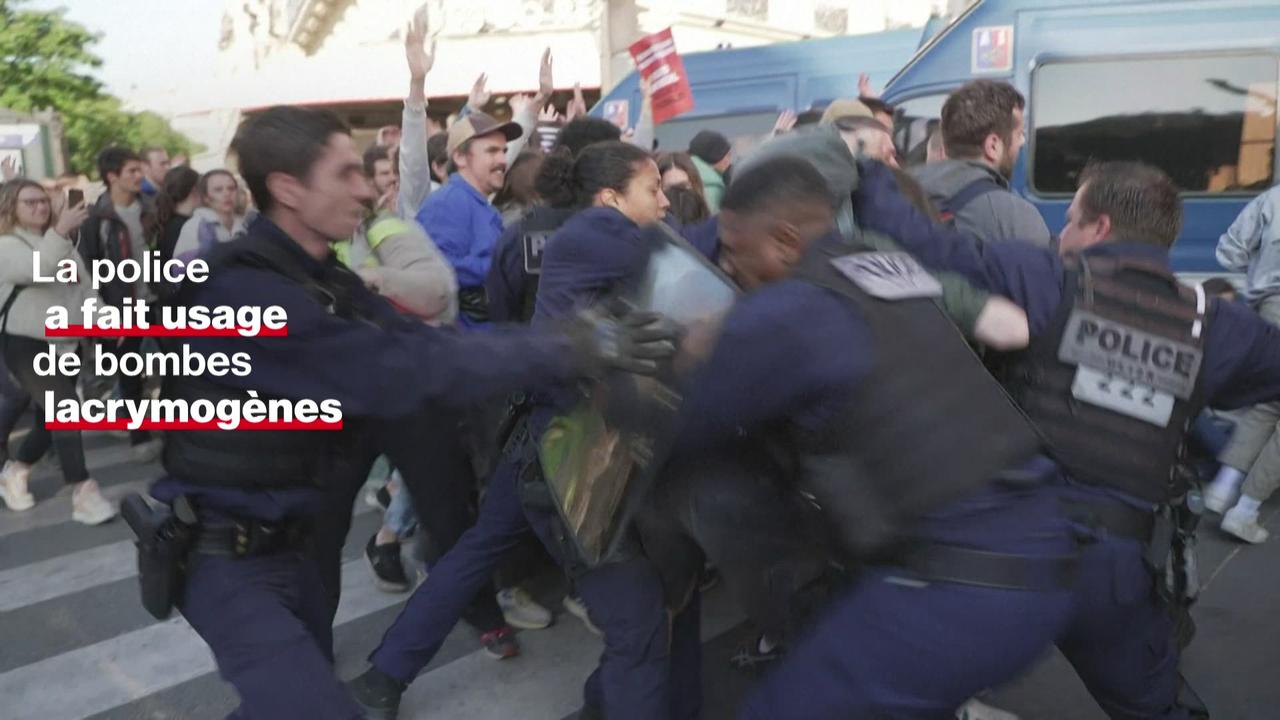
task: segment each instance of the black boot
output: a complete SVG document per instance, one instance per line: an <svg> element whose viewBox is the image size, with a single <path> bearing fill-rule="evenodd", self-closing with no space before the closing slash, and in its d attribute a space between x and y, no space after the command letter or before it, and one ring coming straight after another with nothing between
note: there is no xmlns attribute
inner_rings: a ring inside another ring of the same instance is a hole
<svg viewBox="0 0 1280 720"><path fill-rule="evenodd" d="M348 683L347 687L356 703L360 706L368 720L396 720L402 694L407 686L399 681L372 667L367 672Z"/></svg>

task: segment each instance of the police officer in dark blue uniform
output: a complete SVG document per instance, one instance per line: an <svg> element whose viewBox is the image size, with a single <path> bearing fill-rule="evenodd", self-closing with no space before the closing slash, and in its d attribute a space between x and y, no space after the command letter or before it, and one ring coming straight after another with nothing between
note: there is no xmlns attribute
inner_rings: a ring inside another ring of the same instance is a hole
<svg viewBox="0 0 1280 720"><path fill-rule="evenodd" d="M823 528L850 563L867 564L855 584L840 594L747 701L743 718L935 718L948 716L975 692L1009 678L1036 660L1057 636L1067 617L1076 544L1050 484L1052 465L1038 456L1039 440L933 300L942 292L936 280L902 252L876 252L858 238L848 241L837 231L827 185L812 165L795 157L769 159L738 175L722 200L720 263L748 292L727 315L710 357L689 381L676 438L679 452L693 452L766 427L797 457L796 490L810 502L814 526Z"/></svg>
<svg viewBox="0 0 1280 720"><path fill-rule="evenodd" d="M578 210L571 198L564 198L553 188L535 186L543 202L534 206L516 222L505 228L496 245L486 284L491 319L498 322L529 322L533 315L543 256L547 242L557 229ZM598 118L580 117L569 122L559 131L553 152L565 147L574 158L587 146L597 142L616 141L620 139L620 130L615 124Z"/></svg>
<svg viewBox="0 0 1280 720"><path fill-rule="evenodd" d="M698 608L696 602L673 618L669 615L659 573L645 557L636 555L587 571L573 554L556 511L548 505L522 504L541 482L536 449L544 430L556 416L571 411L580 395L576 385L548 383L536 390L528 433L532 442L512 447L492 478L476 524L437 564L370 657L372 668L351 683L353 695L371 718L395 718L404 688L435 655L458 618L465 601L524 532L531 528L574 578L593 621L605 634L605 650L598 670L587 681L584 693L587 706L603 709L609 720L693 719L700 711ZM534 327L555 326L579 310L608 299L621 284L640 275L646 269L651 245L641 226L658 221L667 205L655 164L645 151L618 141L591 144L575 159L564 149L545 160L539 185L554 187L555 204L580 208L555 234L547 248L533 320Z"/></svg>
<svg viewBox="0 0 1280 720"><path fill-rule="evenodd" d="M586 323L555 332L496 328L486 333L458 334L404 319L333 258L330 244L353 233L371 192L346 125L328 111L276 106L246 121L233 144L241 171L261 213L244 238L221 246L210 259L211 273L207 282L185 284L175 302L185 305L283 307L288 315L288 337L191 338L188 345L200 354L249 352L251 374L167 379L165 393L172 398L242 403L250 399L339 400L346 419L343 431L177 432L168 436L163 460L168 475L153 486L152 496L195 515L178 608L212 649L223 677L236 687L242 702L237 718L357 718L363 715L331 672L329 616L316 562L305 552L310 524L327 499L321 480L339 462L360 417L398 417L416 411L428 402L470 403L525 386L572 379L609 365L642 369L665 351L623 323Z"/></svg>
<svg viewBox="0 0 1280 720"><path fill-rule="evenodd" d="M1203 291L1179 285L1169 269L1168 253L1181 228L1182 209L1176 186L1160 170L1136 163L1104 163L1088 169L1069 209L1058 255L1020 243L976 243L950 230L932 225L899 195L885 167L869 163L853 199L863 225L892 235L926 266L961 272L977 285L1006 296L1026 310L1031 340L1028 349L997 364L1002 381L1042 432L1071 481L1062 492L1092 540L1085 550L1071 618L1057 644L1099 702L1112 718L1182 718L1189 711L1178 704L1178 654L1166 600L1155 589L1167 587L1166 565L1185 567L1186 557L1169 564L1170 548L1180 537L1171 508L1189 488L1176 466L1188 426L1202 407L1237 408L1280 398L1280 331L1238 305L1205 297Z"/></svg>

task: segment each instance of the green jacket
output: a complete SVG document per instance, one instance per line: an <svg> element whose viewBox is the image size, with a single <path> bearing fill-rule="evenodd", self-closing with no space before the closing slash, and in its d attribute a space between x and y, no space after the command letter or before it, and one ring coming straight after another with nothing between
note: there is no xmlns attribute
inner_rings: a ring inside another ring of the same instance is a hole
<svg viewBox="0 0 1280 720"><path fill-rule="evenodd" d="M715 214L719 212L720 203L725 191L725 183L723 177L719 171L696 156L691 156L693 163L697 168L704 187L704 197L711 213Z"/></svg>

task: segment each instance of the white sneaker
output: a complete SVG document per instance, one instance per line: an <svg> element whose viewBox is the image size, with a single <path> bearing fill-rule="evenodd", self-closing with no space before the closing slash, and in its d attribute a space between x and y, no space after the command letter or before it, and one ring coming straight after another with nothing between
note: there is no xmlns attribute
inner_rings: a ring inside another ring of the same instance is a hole
<svg viewBox="0 0 1280 720"><path fill-rule="evenodd" d="M73 511L72 520L88 525L99 525L112 519L117 513L114 505L103 497L95 481L87 480L73 491L72 502Z"/></svg>
<svg viewBox="0 0 1280 720"><path fill-rule="evenodd" d="M156 438L134 446L131 449L131 458L134 463L145 464L156 461L160 456L163 450L163 440Z"/></svg>
<svg viewBox="0 0 1280 720"><path fill-rule="evenodd" d="M1223 515L1221 526L1222 530L1244 541L1255 544L1265 542L1269 536L1269 532L1257 524L1258 516L1256 512L1250 513L1237 507L1233 507Z"/></svg>
<svg viewBox="0 0 1280 720"><path fill-rule="evenodd" d="M562 602L563 607L571 614L578 618L592 634L602 637L603 633L590 619L588 610L581 598L571 595L566 595Z"/></svg>
<svg viewBox="0 0 1280 720"><path fill-rule="evenodd" d="M31 467L14 461L7 461L0 473L0 496L11 511L19 512L27 510L33 507L35 503L34 498L28 490L28 483L31 471Z"/></svg>
<svg viewBox="0 0 1280 720"><path fill-rule="evenodd" d="M1221 488L1215 483L1209 486L1203 494L1204 507L1210 511L1221 514L1226 512L1239 499L1239 488L1237 487L1231 489Z"/></svg>
<svg viewBox="0 0 1280 720"><path fill-rule="evenodd" d="M502 611L507 624L516 628L530 630L544 629L550 626L553 618L550 611L534 601L524 589L518 587L500 590L496 595L496 599Z"/></svg>
<svg viewBox="0 0 1280 720"><path fill-rule="evenodd" d="M957 710L956 715L957 720L1019 720L1018 716L982 702L975 698L968 701Z"/></svg>

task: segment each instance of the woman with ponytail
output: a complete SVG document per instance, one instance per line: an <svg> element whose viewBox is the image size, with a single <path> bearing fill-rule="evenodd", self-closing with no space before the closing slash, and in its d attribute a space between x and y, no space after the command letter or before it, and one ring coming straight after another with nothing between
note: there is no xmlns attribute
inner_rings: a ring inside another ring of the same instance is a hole
<svg viewBox="0 0 1280 720"><path fill-rule="evenodd" d="M543 200L554 207L572 207L581 209L554 234L545 248L533 324L559 320L604 297L620 282L642 271L649 255L641 227L661 221L669 205L655 161L645 151L619 140L588 145L575 159L567 149L557 150L545 159L536 184Z"/></svg>

